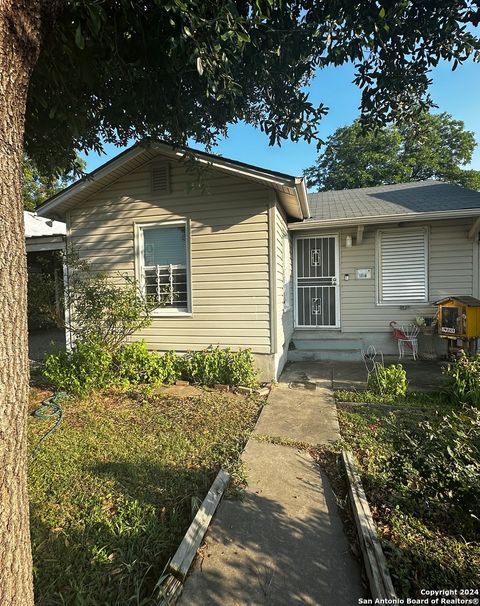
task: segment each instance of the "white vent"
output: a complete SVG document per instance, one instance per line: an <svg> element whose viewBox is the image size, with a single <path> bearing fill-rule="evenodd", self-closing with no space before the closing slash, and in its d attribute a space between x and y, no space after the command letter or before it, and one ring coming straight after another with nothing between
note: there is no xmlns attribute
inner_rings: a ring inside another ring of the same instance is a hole
<svg viewBox="0 0 480 606"><path fill-rule="evenodd" d="M159 163L157 164L153 164L151 168L152 178L152 192L155 193L168 194L170 191L170 174L169 167L168 163Z"/></svg>
<svg viewBox="0 0 480 606"><path fill-rule="evenodd" d="M392 230L380 231L378 235L379 289L379 302L388 304L401 303L419 303L428 301L428 231L424 228L412 230Z"/></svg>

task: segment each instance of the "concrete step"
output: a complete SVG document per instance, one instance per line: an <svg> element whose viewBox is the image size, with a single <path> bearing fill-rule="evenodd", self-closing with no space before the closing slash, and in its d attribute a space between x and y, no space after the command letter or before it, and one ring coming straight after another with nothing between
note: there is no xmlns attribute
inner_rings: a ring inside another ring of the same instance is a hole
<svg viewBox="0 0 480 606"><path fill-rule="evenodd" d="M319 336L315 339L307 338L309 339L301 338L293 338L292 341L296 349L303 350L303 349L308 350L343 350L356 349L361 350L363 347L363 340L358 338L345 338L341 339L335 338L328 338Z"/></svg>
<svg viewBox="0 0 480 606"><path fill-rule="evenodd" d="M292 338L295 339L309 340L326 339L342 340L346 337L359 338L356 333L345 333L338 330L324 330L296 329L293 333Z"/></svg>
<svg viewBox="0 0 480 606"><path fill-rule="evenodd" d="M361 348L339 349L340 348L309 349L303 348L305 349L297 349L289 350L288 353L287 359L292 362L309 361L362 361Z"/></svg>

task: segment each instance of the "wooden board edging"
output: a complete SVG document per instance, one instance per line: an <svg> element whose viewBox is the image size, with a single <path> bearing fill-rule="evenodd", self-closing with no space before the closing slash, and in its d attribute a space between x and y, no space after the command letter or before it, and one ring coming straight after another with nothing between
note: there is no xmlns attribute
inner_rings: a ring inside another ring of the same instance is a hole
<svg viewBox="0 0 480 606"><path fill-rule="evenodd" d="M342 454L347 476L351 502L361 546L362 554L372 596L376 600L396 599L396 596L386 561L371 512L352 453L343 450Z"/></svg>
<svg viewBox="0 0 480 606"><path fill-rule="evenodd" d="M167 605L174 604L180 595L183 588L183 583L206 533L212 518L219 504L230 479L230 474L221 468L217 475L178 548L168 566L167 570L169 574L162 586L162 598L161 605Z"/></svg>

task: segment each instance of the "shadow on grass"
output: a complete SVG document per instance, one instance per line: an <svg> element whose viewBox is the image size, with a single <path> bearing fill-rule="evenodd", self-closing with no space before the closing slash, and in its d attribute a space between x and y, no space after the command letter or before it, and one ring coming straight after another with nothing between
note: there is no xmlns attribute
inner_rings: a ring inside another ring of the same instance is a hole
<svg viewBox="0 0 480 606"><path fill-rule="evenodd" d="M154 604L153 591L169 558L173 555L192 518L192 500L197 503L203 499L215 476L216 470L161 466L147 462L141 463L116 462L97 465L92 468L93 474L115 481L111 494L87 497L81 504L82 516L66 522L62 528L55 527L55 510L40 509L31 505L31 529L34 557L36 606L76 605L81 606L125 606Z"/></svg>

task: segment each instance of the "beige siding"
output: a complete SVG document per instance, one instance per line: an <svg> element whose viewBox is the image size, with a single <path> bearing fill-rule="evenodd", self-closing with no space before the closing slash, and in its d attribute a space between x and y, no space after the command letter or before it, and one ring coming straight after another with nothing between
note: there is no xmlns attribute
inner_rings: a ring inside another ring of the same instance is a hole
<svg viewBox="0 0 480 606"><path fill-rule="evenodd" d="M204 348L210 345L237 348L251 347L256 354L270 354L268 219L269 190L255 184L211 171L204 176L204 190L191 191L191 177L180 162L171 162L171 194L158 196L151 193L150 165L146 164L97 193L79 207L70 211L70 243L99 270L112 272L116 280L121 280L117 272L135 276L134 241L134 223L186 219L190 220L191 248L192 317L168 317L154 318L152 324L136 336L145 338L151 349L184 351Z"/></svg>
<svg viewBox="0 0 480 606"><path fill-rule="evenodd" d="M403 310L397 305L377 305L375 249L375 238L378 227L366 227L362 244L355 246L356 230L346 229L340 231L340 250L341 332L353 333L389 332L388 324L392 320L405 323L413 321L416 316L435 315L436 307L432 305L412 305ZM458 294L478 296L477 288L478 278L475 274L478 270L478 244L468 239L467 234L472 221L458 220L433 222L429 226L429 299L431 303L446 295ZM356 269L372 268L372 280L356 280ZM354 244L353 248L346 248L345 241L347 235L353 236ZM349 274L349 281L345 280L345 274Z"/></svg>
<svg viewBox="0 0 480 606"><path fill-rule="evenodd" d="M277 348L276 357L276 364L280 373L286 360L289 344L293 331L293 303L291 277L292 277L291 254L292 248L290 244L290 255L286 259L285 248L285 238L288 237L290 241L285 214L277 202L275 209L275 251L276 273L276 298L277 302L276 311ZM290 290L290 306L287 310L285 307L285 281L290 275L290 283L287 285Z"/></svg>

